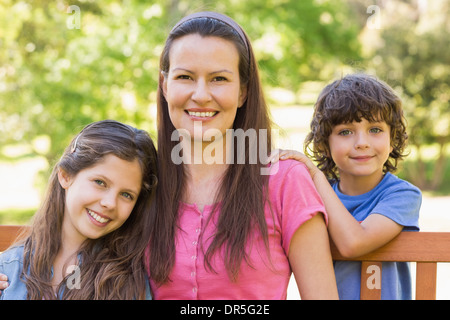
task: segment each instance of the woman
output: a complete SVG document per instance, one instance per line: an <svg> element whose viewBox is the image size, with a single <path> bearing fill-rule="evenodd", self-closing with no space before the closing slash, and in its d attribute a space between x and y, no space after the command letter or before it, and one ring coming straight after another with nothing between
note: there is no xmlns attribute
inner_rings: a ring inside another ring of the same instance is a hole
<svg viewBox="0 0 450 320"><path fill-rule="evenodd" d="M148 270L155 299L284 299L292 270L303 299L325 299L338 298L326 227L326 214L321 200L304 165L290 160L281 162L266 175L260 173L267 168L266 157L271 148L270 122L251 45L243 30L229 17L214 12L201 12L186 17L177 24L170 33L161 56L158 102L158 181L156 209L153 213L148 251ZM250 141L243 148L243 141L234 141L250 137ZM260 157L254 157L255 148Z"/></svg>

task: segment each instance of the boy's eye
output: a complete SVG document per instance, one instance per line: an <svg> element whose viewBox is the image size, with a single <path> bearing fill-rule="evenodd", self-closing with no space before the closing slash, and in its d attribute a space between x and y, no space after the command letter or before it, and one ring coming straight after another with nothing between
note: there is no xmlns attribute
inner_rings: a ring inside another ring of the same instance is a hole
<svg viewBox="0 0 450 320"><path fill-rule="evenodd" d="M372 133L378 133L383 131L379 128L371 128L370 131Z"/></svg>
<svg viewBox="0 0 450 320"><path fill-rule="evenodd" d="M347 129L343 130L341 130L338 134L342 136L346 136L352 133L351 132L351 131Z"/></svg>

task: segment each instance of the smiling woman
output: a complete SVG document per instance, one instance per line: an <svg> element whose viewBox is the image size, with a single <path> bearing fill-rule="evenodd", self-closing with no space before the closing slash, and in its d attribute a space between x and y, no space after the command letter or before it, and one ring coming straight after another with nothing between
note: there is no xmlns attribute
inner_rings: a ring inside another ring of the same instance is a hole
<svg viewBox="0 0 450 320"><path fill-rule="evenodd" d="M192 34L183 37L174 43L170 52L170 68L164 79L163 85L164 95L168 103L170 117L175 128L182 128L188 130L194 139L201 139L203 135L199 137L194 135L194 121L201 121L204 132L210 128L219 129L224 136L226 129L231 129L236 115L237 109L241 107L246 97L246 86L241 84L239 74L239 55L236 48L232 42L216 37L203 37L197 34Z"/></svg>
<svg viewBox="0 0 450 320"><path fill-rule="evenodd" d="M184 17L170 32L161 56L158 95L158 185L155 209L152 213L151 231L148 252L148 270L155 299L285 299L291 271L295 274L303 299L336 298L337 293L325 223L327 216L305 167L293 162L284 162L277 171L266 162L272 147L271 124L259 77L258 68L249 39L239 25L227 16L213 12L201 12ZM201 156L213 150L228 161L197 161L197 145ZM247 144L228 143L227 134L230 130L244 138L253 136ZM182 151L184 156L195 161L174 161L174 149L177 156ZM185 132L180 143L176 132ZM214 138L203 139L210 132L214 132ZM181 150L177 149L181 143L189 146ZM262 169L266 169L271 173L264 175Z"/></svg>

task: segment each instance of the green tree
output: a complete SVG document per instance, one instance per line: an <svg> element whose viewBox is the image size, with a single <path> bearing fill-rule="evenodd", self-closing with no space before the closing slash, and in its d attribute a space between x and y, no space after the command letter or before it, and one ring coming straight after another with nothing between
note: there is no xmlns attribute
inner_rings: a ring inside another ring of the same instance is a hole
<svg viewBox="0 0 450 320"><path fill-rule="evenodd" d="M232 16L245 28L252 40L263 73L262 78L266 85L284 87L296 92L304 80L330 79L335 69L359 57L358 31L352 22L352 17L342 1L286 0L270 0L263 2L256 0L241 1L233 0L210 1L164 0L125 0L91 1L5 0L0 3L0 144L29 143L32 154L42 154L51 163L55 161L72 136L88 123L107 118L111 118L152 131L154 127L154 115L159 64L159 56L167 34L178 19L190 12L202 10L216 10ZM32 143L38 136L44 137L51 143L47 151Z"/></svg>
<svg viewBox="0 0 450 320"><path fill-rule="evenodd" d="M407 115L410 139L409 143L417 149L418 161L418 168L411 173L415 184L424 189L436 190L442 184L447 160L446 148L450 141L450 56L447 51L450 46L450 23L448 19L450 11L450 1L435 1L421 2L429 5L423 8L420 2L405 3L401 1L392 1L390 8L385 8L385 18L380 36L383 45L376 49L372 60L372 65L383 78L396 87L404 99L404 107ZM437 143L439 151L431 177L427 177L423 157L423 146Z"/></svg>

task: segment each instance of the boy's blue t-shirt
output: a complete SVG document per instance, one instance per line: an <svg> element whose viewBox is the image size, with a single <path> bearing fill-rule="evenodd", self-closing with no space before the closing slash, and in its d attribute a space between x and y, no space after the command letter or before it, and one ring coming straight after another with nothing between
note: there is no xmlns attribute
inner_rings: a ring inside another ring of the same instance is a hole
<svg viewBox="0 0 450 320"><path fill-rule="evenodd" d="M380 214L389 218L395 222L403 226L403 231L419 231L418 219L422 198L421 191L416 187L408 182L401 179L390 173L386 173L381 182L373 189L365 194L354 196L345 195L339 191L338 182L332 183L332 187L343 204L356 220L360 222L364 220L371 214ZM381 289L381 299L388 300L405 300L412 299L412 292L411 275L409 263L405 262L382 262ZM334 265L339 295L340 299L347 300L360 300L361 263L350 261L335 261Z"/></svg>

